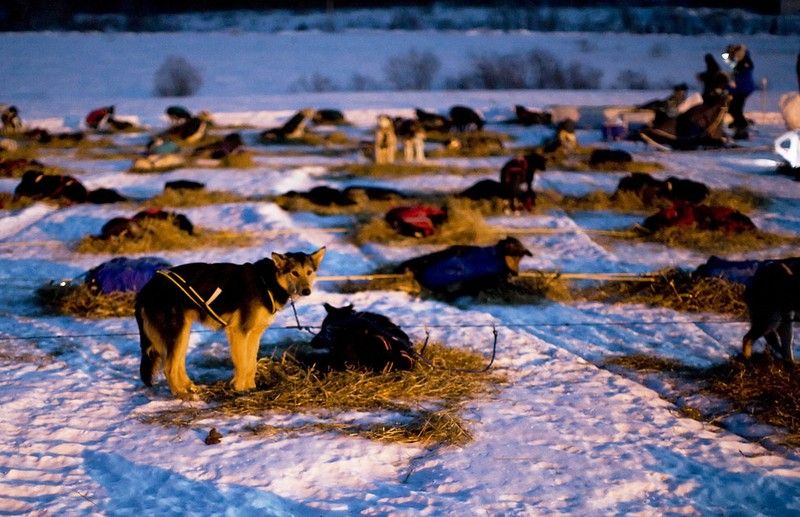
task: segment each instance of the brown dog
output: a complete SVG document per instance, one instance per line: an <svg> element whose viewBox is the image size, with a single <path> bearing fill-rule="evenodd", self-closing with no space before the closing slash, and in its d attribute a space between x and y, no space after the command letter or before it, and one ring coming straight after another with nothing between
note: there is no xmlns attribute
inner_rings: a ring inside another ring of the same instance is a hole
<svg viewBox="0 0 800 517"><path fill-rule="evenodd" d="M195 388L186 371L185 361L191 325L196 320L211 328L224 328L229 342L234 371L232 386L236 391L254 389L258 347L261 336L280 309L294 297L309 295L320 263L325 253L324 247L311 254L301 253L272 254L272 259L265 258L253 263L240 264L224 263L191 263L160 271L139 292L136 299L135 314L140 333L141 353L140 376L145 385L151 386L154 375L161 365L173 395L183 398L190 397Z"/></svg>

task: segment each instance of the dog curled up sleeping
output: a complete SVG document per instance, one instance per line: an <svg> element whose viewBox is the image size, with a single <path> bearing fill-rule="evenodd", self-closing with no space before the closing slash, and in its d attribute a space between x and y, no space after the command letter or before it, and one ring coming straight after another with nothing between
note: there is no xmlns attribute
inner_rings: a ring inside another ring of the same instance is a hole
<svg viewBox="0 0 800 517"><path fill-rule="evenodd" d="M187 375L185 362L191 325L195 320L212 329L224 328L229 343L234 372L231 384L237 392L255 388L257 354L261 335L271 323L276 313L295 297L309 295L319 266L325 252L324 246L311 254L292 252L283 254L275 253L254 263L237 264L229 263L190 263L159 271L138 293L135 306L135 314L140 334L141 354L140 375L144 385L151 386L157 370L162 367L173 396L189 398L196 387Z"/></svg>

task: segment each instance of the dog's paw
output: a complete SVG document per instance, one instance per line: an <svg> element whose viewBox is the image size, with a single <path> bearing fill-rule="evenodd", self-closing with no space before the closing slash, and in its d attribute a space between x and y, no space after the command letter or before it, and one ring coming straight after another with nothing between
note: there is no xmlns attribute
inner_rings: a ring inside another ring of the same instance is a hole
<svg viewBox="0 0 800 517"><path fill-rule="evenodd" d="M200 399L199 395L202 391L199 387L192 383L187 385L178 391L174 392L175 396L183 400L192 401Z"/></svg>
<svg viewBox="0 0 800 517"><path fill-rule="evenodd" d="M230 379L229 386L235 391L239 392L243 392L255 390L256 386L255 384L255 380L249 381L243 381L235 379Z"/></svg>

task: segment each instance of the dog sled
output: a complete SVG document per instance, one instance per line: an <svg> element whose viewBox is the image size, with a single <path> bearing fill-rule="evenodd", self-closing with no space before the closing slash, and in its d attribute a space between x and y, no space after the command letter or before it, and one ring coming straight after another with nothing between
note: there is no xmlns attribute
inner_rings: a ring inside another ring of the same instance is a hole
<svg viewBox="0 0 800 517"><path fill-rule="evenodd" d="M717 148L724 147L727 143L727 138L723 130L723 122L728 110L730 96L722 96L714 101L695 106L674 118L668 118L653 126L642 130L638 133L638 137L644 142L661 150L694 150L702 148Z"/></svg>

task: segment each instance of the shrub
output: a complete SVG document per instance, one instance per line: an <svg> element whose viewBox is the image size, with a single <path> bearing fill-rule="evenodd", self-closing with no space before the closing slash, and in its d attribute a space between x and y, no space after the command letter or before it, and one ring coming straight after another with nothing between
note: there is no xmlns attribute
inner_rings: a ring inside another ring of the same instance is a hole
<svg viewBox="0 0 800 517"><path fill-rule="evenodd" d="M506 55L487 54L472 57L472 65L476 87L483 89L522 89L528 86L525 67L518 55L510 54Z"/></svg>
<svg viewBox="0 0 800 517"><path fill-rule="evenodd" d="M479 54L471 57L471 69L445 81L446 87L456 89L599 89L603 74L602 70L577 62L572 62L565 67L553 53L542 49L532 49L526 53L496 54Z"/></svg>
<svg viewBox="0 0 800 517"><path fill-rule="evenodd" d="M565 88L570 89L600 89L603 73L601 69L578 62L571 62L564 72L566 80Z"/></svg>
<svg viewBox="0 0 800 517"><path fill-rule="evenodd" d="M651 88L648 78L642 73L627 69L620 72L618 75L614 86L619 89L640 90L646 90Z"/></svg>
<svg viewBox="0 0 800 517"><path fill-rule="evenodd" d="M181 97L192 96L198 92L202 84L202 79L200 70L183 57L175 56L168 56L155 72L154 83L154 87L155 95L161 97Z"/></svg>
<svg viewBox="0 0 800 517"><path fill-rule="evenodd" d="M422 23L417 13L407 10L401 10L393 13L388 28L390 30L420 30L422 27Z"/></svg>
<svg viewBox="0 0 800 517"><path fill-rule="evenodd" d="M533 88L554 89L566 88L567 83L562 66L558 58L552 53L546 50L540 49L531 49L524 57L523 63L529 68L531 76L529 79L529 87Z"/></svg>
<svg viewBox="0 0 800 517"><path fill-rule="evenodd" d="M581 38L577 43L578 50L582 53L588 53L597 50L597 45L591 40L587 38Z"/></svg>
<svg viewBox="0 0 800 517"><path fill-rule="evenodd" d="M360 73L354 73L350 78L349 84L352 91L373 91L381 89L381 84L375 79Z"/></svg>
<svg viewBox="0 0 800 517"><path fill-rule="evenodd" d="M667 43L663 42L657 42L650 46L648 52L651 58L663 58L669 56L671 53L671 47Z"/></svg>
<svg viewBox="0 0 800 517"><path fill-rule="evenodd" d="M334 91L338 91L339 89L333 79L317 72L316 72L310 77L302 76L290 84L288 88L290 92L317 92L315 93Z"/></svg>
<svg viewBox="0 0 800 517"><path fill-rule="evenodd" d="M412 48L408 53L389 58L383 69L388 83L397 90L426 90L431 88L435 76L441 65L440 61L436 55L429 51L420 52Z"/></svg>

